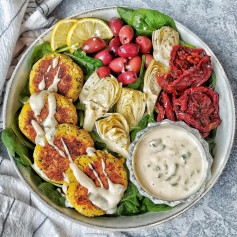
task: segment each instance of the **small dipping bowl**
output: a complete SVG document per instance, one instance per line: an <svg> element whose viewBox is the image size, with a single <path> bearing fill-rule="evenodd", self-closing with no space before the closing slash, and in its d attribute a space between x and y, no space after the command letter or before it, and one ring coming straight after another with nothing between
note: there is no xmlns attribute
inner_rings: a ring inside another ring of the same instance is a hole
<svg viewBox="0 0 237 237"><path fill-rule="evenodd" d="M191 128L184 122L175 122L168 120L164 120L159 123L151 123L143 130L137 133L135 140L131 144L129 148L129 156L126 163L130 173L130 180L135 184L138 189L140 194L147 197L156 204L165 204L171 206L175 206L182 202L188 201L192 200L195 196L199 195L205 190L205 185L211 176L211 167L213 159L209 152L209 145L201 136L197 129ZM147 149L147 152L143 152Z"/></svg>

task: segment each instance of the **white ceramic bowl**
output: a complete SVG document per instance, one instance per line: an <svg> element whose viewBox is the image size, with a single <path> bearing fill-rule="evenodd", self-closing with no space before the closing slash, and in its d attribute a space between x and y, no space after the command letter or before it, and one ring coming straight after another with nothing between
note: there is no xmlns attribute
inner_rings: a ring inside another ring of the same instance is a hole
<svg viewBox="0 0 237 237"><path fill-rule="evenodd" d="M203 193L190 202L183 203L168 211L157 213L149 213L137 216L125 217L102 217L90 218L83 216L74 210L69 208L62 208L57 206L40 193L30 179L29 174L29 170L25 167L21 165L17 165L9 153L9 155L16 170L22 181L40 202L41 202L51 210L71 221L92 227L116 231L117 230L131 230L160 224L169 220L179 215L187 210L197 202L208 192L218 179L225 166L230 154L234 136L235 126L235 119L233 95L226 75L219 61L209 47L193 33L180 23L176 22L177 29L181 35L182 39L188 43L192 44L199 48L203 48L211 57L213 69L215 70L217 79L216 91L219 95L219 105L220 111L219 113L222 120L221 125L217 128L216 144L214 162L212 166L212 174L211 178L207 184ZM19 108L20 104L17 98L21 87L28 78L30 71L29 60L35 46L41 43L41 39L49 41L52 28L51 28L38 38L26 52L18 64L9 83L6 91L3 111L4 113L4 127L10 127L10 122L15 111ZM109 7L105 8L95 9L72 16L72 18L95 17L107 20L118 15L115 7Z"/></svg>

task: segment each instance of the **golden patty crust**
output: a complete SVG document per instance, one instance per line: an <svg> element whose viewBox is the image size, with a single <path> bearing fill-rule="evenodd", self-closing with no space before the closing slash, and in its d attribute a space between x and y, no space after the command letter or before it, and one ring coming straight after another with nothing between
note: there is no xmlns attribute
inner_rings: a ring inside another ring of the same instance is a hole
<svg viewBox="0 0 237 237"><path fill-rule="evenodd" d="M120 159L116 158L112 155L106 151L95 151L95 156L91 157L87 155L80 156L74 161L81 170L88 176L93 180L96 186L100 187L100 183L93 172L89 167L88 164L91 164L93 168L98 174L105 188L107 189L109 188L107 178L104 174L102 168L102 158L105 164L105 170L110 180L114 183L123 185L127 190L127 183L128 183L126 171L124 167L124 159ZM88 198L88 191L86 188L79 184L75 177L71 168L69 168L66 173L68 175L70 183L64 182L67 186L67 190L66 195L70 201L77 211L86 216L91 216L89 217L103 215L106 213L98 207L93 204Z"/></svg>
<svg viewBox="0 0 237 237"><path fill-rule="evenodd" d="M48 94L46 94L45 97L45 103L43 108L41 111L40 115L36 118L28 100L23 107L19 116L19 125L20 129L25 136L30 140L35 143L36 132L31 123L32 119L36 121L37 123L41 125L43 121L47 118L49 112L48 107ZM67 98L61 95L54 93L54 94L56 101L57 106L56 109L55 118L58 122L59 124L66 123L73 124L77 124L77 114L76 109L72 102Z"/></svg>
<svg viewBox="0 0 237 237"><path fill-rule="evenodd" d="M30 82L29 80L30 93L32 94L40 92L42 88L39 89L40 82L44 79L45 83L45 88L42 89L47 90L54 81L55 76L61 80L57 83L58 93L74 101L77 99L83 85L83 73L80 67L68 56L60 54L52 53L53 54L48 54L43 57L35 63L30 74Z"/></svg>
<svg viewBox="0 0 237 237"><path fill-rule="evenodd" d="M89 147L93 147L94 143L87 131L83 129L79 129L76 125L66 124L61 124L57 126L57 131L54 138L54 144L61 150L65 153L66 157L61 156L57 150L52 146L47 143L44 147L37 144L34 151L33 158L34 156L34 161L38 166L47 176L51 181L56 183L63 184L63 173L67 171L70 163L63 145L61 139L62 137L66 145L73 160L74 160L79 156L86 154L86 149Z"/></svg>

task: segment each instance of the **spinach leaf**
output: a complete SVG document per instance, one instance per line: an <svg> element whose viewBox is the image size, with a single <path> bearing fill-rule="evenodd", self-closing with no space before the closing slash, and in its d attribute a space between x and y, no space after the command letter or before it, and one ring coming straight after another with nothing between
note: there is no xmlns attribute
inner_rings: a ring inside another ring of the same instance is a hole
<svg viewBox="0 0 237 237"><path fill-rule="evenodd" d="M2 140L4 144L8 149L10 153L16 160L20 162L24 165L27 166L32 165L32 163L29 157L31 157L30 153L27 147L22 144L19 140L16 134L14 133L12 128L7 128L2 131Z"/></svg>
<svg viewBox="0 0 237 237"><path fill-rule="evenodd" d="M210 77L202 86L207 87L209 87L213 89L214 90L216 86L216 75L213 69Z"/></svg>
<svg viewBox="0 0 237 237"><path fill-rule="evenodd" d="M65 199L61 194L60 192L56 190L54 186L51 184L46 182L42 182L42 183L38 185L39 190L46 196L54 203L59 206L64 207L65 207Z"/></svg>
<svg viewBox="0 0 237 237"><path fill-rule="evenodd" d="M65 53L65 54L71 57L82 69L85 73L86 74L91 74L95 71L100 67L104 65L103 64L102 61L98 60L99 59L92 58L88 56L87 56L85 52L81 50L77 50L73 53L75 54Z"/></svg>
<svg viewBox="0 0 237 237"><path fill-rule="evenodd" d="M176 29L175 23L174 23L173 19L166 15L155 10L145 9L140 9L133 11L131 9L123 8L118 8L117 10L121 18L135 29L137 35L141 35L152 36L152 32L155 30L162 28L164 26L170 26L175 29Z"/></svg>
<svg viewBox="0 0 237 237"><path fill-rule="evenodd" d="M186 47L192 48L196 48L196 47L183 41L184 40L179 40L179 44Z"/></svg>
<svg viewBox="0 0 237 237"><path fill-rule="evenodd" d="M147 127L148 123L150 123L155 122L154 115L153 113L152 115L148 115L144 116L142 120L141 120L136 128L134 128L134 130L130 133L131 139L132 143L133 142L136 136L137 132L141 131L142 130Z"/></svg>
<svg viewBox="0 0 237 237"><path fill-rule="evenodd" d="M208 136L205 140L209 143L209 150L213 158L214 156L213 151L215 147L216 143L215 145L215 141L217 130L216 128L211 130L209 135Z"/></svg>
<svg viewBox="0 0 237 237"><path fill-rule="evenodd" d="M17 136L21 143L23 144L32 150L34 149L35 145L22 134L20 129L19 126L18 120L21 109L21 108L17 110L13 117L11 122L11 126L14 132Z"/></svg>
<svg viewBox="0 0 237 237"><path fill-rule="evenodd" d="M142 59L141 66L139 76L135 82L134 83L130 83L128 86L128 88L135 89L140 89L141 91L143 90L144 80L144 70L145 60L146 58L144 54L142 57Z"/></svg>
<svg viewBox="0 0 237 237"><path fill-rule="evenodd" d="M29 64L30 62L30 65L31 69L33 65L41 58L45 55L51 53L52 53L51 46L50 48L50 43L46 42L43 43L35 47L30 59Z"/></svg>
<svg viewBox="0 0 237 237"><path fill-rule="evenodd" d="M148 212L157 212L164 211L172 209L172 207L170 207L164 204L154 204L149 198L145 197L142 196L139 192L136 186L131 182L128 182L128 187L126 191L124 196L120 202L117 209L116 214L117 215L122 216L120 215L127 216L128 216L136 214L140 214Z"/></svg>
<svg viewBox="0 0 237 237"><path fill-rule="evenodd" d="M30 178L33 184L38 187L42 182L44 182L42 178L40 176L34 172L33 168L31 168L30 171Z"/></svg>
<svg viewBox="0 0 237 237"><path fill-rule="evenodd" d="M166 211L171 209L173 208L169 206L164 204L154 204L149 198L145 197L142 202L141 208L140 208L142 212L157 212Z"/></svg>
<svg viewBox="0 0 237 237"><path fill-rule="evenodd" d="M23 86L21 88L19 94L19 99L21 102L21 103L25 104L25 102L29 99L30 95L29 84L29 79L27 79Z"/></svg>

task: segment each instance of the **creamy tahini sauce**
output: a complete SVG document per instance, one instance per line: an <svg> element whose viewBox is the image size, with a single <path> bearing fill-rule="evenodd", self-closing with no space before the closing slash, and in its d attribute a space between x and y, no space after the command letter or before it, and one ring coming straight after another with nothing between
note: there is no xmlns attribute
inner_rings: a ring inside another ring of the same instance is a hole
<svg viewBox="0 0 237 237"><path fill-rule="evenodd" d="M41 145L41 146L45 146L45 133L43 129L41 127L35 120L31 120L31 123L33 127L36 132L35 143Z"/></svg>
<svg viewBox="0 0 237 237"><path fill-rule="evenodd" d="M35 94L31 95L30 100L30 105L35 115L36 116L40 115L41 111L45 104L45 95L48 94L48 115L46 119L42 122L42 126L44 127L44 131L41 127L33 118L31 121L31 123L36 133L35 143L40 145L43 146L45 145L45 141L44 136L45 136L49 144L55 148L57 150L58 150L61 156L66 157L63 151L58 148L54 143L54 137L57 130L57 128L56 128L58 124L57 120L55 118L56 110L56 106L57 106L55 97L53 93L50 93L44 90L39 93L40 94Z"/></svg>
<svg viewBox="0 0 237 237"><path fill-rule="evenodd" d="M102 165L102 169L104 174L107 178L108 183L109 187L108 189L105 188L102 182L99 177L98 173L94 170L91 164L89 164L89 168L92 170L95 175L101 186L102 187L97 187L91 178L87 176L84 172L80 170L74 162L73 162L67 147L62 138L61 140L62 142L65 150L69 159L70 163L69 165L72 170L75 177L78 182L84 187L88 189L88 199L95 205L104 211L108 214L112 214L116 212L117 206L121 199L124 193L125 189L123 185L114 183L110 180L105 171L105 164L102 158L102 161L101 159Z"/></svg>
<svg viewBox="0 0 237 237"><path fill-rule="evenodd" d="M53 59L52 64L53 69L55 69L57 67L58 63L58 57L57 57Z"/></svg>
<svg viewBox="0 0 237 237"><path fill-rule="evenodd" d="M40 91L44 90L46 85L45 82L44 75L43 78L41 82L39 83L38 88Z"/></svg>
<svg viewBox="0 0 237 237"><path fill-rule="evenodd" d="M90 156L94 156L97 154L93 153L96 151L94 147L88 147L86 150L86 151L89 157Z"/></svg>
<svg viewBox="0 0 237 237"><path fill-rule="evenodd" d="M58 148L54 143L54 137L57 130L56 127L58 124L57 120L55 119L56 107L57 106L56 101L54 94L50 93L48 96L48 108L49 112L47 118L42 122L45 132L48 143L52 146L57 150L58 150L61 156L66 157L63 151Z"/></svg>
<svg viewBox="0 0 237 237"><path fill-rule="evenodd" d="M49 86L48 91L53 92L57 92L58 88L57 86L61 79L59 78L59 74L60 68L59 66L56 74L54 77L53 83Z"/></svg>
<svg viewBox="0 0 237 237"><path fill-rule="evenodd" d="M36 117L40 115L41 111L43 108L45 104L45 100L44 99L47 92L47 91L44 90L42 91L38 94L34 94L30 96L29 102L32 110L33 110L34 114Z"/></svg>
<svg viewBox="0 0 237 237"><path fill-rule="evenodd" d="M134 149L133 158L133 168L138 181L145 190L153 196L168 201L180 200L190 196L199 190L206 178L208 165L204 149L199 141L195 136L185 129L174 125L161 125L146 133L141 138Z"/></svg>

